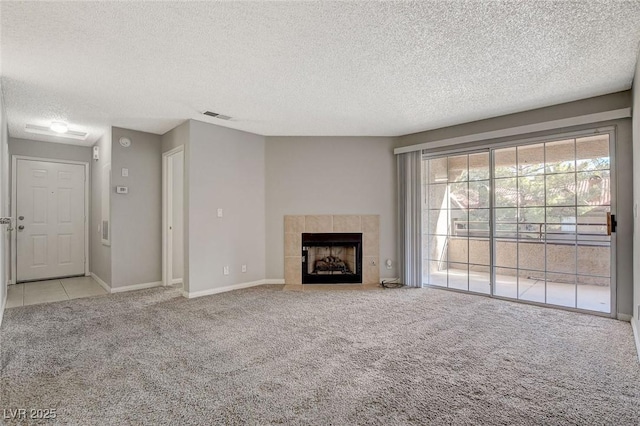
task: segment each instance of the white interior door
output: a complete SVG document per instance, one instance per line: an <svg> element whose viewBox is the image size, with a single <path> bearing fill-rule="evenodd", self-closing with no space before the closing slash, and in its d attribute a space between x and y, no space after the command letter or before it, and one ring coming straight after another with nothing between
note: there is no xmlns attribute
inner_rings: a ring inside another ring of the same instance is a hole
<svg viewBox="0 0 640 426"><path fill-rule="evenodd" d="M17 281L27 281L85 274L85 169L83 165L27 160L18 160L16 177L17 235Z"/></svg>
<svg viewBox="0 0 640 426"><path fill-rule="evenodd" d="M169 235L172 257L172 284L182 283L183 277L183 196L184 154L182 150L170 156L169 173L172 188L171 191L171 219L169 223Z"/></svg>

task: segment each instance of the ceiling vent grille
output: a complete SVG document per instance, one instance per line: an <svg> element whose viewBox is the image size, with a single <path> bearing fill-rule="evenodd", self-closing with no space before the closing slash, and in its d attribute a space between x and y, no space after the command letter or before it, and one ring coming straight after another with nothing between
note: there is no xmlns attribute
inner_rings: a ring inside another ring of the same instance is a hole
<svg viewBox="0 0 640 426"><path fill-rule="evenodd" d="M232 118L229 116L224 115L209 111L205 111L203 114L211 117L223 120L229 120Z"/></svg>
<svg viewBox="0 0 640 426"><path fill-rule="evenodd" d="M36 125L32 124L25 124L25 131L31 133L70 139L81 140L86 140L89 134L86 132L77 131L73 130L69 130L65 133L59 133L52 131L49 127Z"/></svg>

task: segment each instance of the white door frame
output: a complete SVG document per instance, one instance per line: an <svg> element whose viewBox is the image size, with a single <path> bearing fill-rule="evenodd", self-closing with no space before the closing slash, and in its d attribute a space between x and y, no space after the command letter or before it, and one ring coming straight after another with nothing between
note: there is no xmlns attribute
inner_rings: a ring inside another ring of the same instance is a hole
<svg viewBox="0 0 640 426"><path fill-rule="evenodd" d="M163 226L162 231L162 266L163 264L162 282L164 286L173 285L173 244L171 235L168 231L169 223L173 223L173 190L170 179L173 175L170 158L174 155L180 152L184 152L184 144L163 153L162 156L162 219Z"/></svg>
<svg viewBox="0 0 640 426"><path fill-rule="evenodd" d="M85 276L90 276L89 253L89 206L90 202L89 195L89 162L56 159L18 155L12 155L12 164L11 175L12 179L11 198L11 210L13 218L17 218L17 162L20 160L39 161L43 162L84 165L85 169L85 177L84 184L85 188L84 199L84 223L85 233L84 254ZM11 275L10 284L15 284L17 281L17 232L12 232L11 241Z"/></svg>

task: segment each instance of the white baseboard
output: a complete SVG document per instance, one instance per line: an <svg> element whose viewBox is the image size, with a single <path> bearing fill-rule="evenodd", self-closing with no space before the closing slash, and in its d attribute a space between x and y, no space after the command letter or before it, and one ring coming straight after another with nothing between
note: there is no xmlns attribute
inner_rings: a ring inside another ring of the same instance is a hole
<svg viewBox="0 0 640 426"><path fill-rule="evenodd" d="M116 287L111 287L111 293L115 293L131 291L151 288L161 286L163 285L162 281L157 281L155 282L143 283L130 285L126 286Z"/></svg>
<svg viewBox="0 0 640 426"><path fill-rule="evenodd" d="M116 293L137 290L145 289L159 286L163 285L161 281L145 283L131 285L119 287L112 287L101 279L95 273L91 273L91 277L99 284L109 293Z"/></svg>
<svg viewBox="0 0 640 426"><path fill-rule="evenodd" d="M621 321L631 322L632 318L633 318L631 315L618 313L617 315L617 319Z"/></svg>
<svg viewBox="0 0 640 426"><path fill-rule="evenodd" d="M183 279L181 278L177 278L172 280L172 284L181 284L183 283Z"/></svg>
<svg viewBox="0 0 640 426"><path fill-rule="evenodd" d="M640 331L638 323L639 320L633 319L632 318L631 323L632 329L636 346L637 353L638 357L638 361L640 362Z"/></svg>
<svg viewBox="0 0 640 426"><path fill-rule="evenodd" d="M268 280L261 280L250 282L236 284L228 286L214 288L195 292L189 292L183 291L182 294L185 297L190 299L205 296L226 292L235 290L257 286L261 285L266 284Z"/></svg>
<svg viewBox="0 0 640 426"><path fill-rule="evenodd" d="M283 279L266 279L262 281L264 281L264 284L285 284L285 280Z"/></svg>
<svg viewBox="0 0 640 426"><path fill-rule="evenodd" d="M90 276L100 285L109 293L111 293L111 287L99 277L95 274L96 273L91 272Z"/></svg>

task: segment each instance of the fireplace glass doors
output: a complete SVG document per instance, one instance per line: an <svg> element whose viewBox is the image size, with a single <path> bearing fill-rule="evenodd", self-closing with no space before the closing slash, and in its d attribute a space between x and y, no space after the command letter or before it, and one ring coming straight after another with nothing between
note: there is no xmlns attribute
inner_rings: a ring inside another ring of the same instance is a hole
<svg viewBox="0 0 640 426"><path fill-rule="evenodd" d="M309 284L362 283L362 233L302 233L302 284Z"/></svg>

